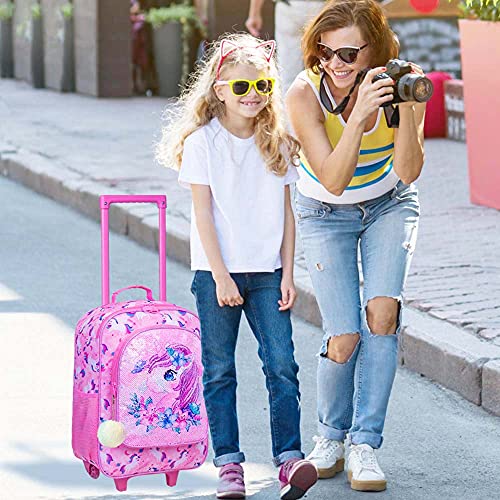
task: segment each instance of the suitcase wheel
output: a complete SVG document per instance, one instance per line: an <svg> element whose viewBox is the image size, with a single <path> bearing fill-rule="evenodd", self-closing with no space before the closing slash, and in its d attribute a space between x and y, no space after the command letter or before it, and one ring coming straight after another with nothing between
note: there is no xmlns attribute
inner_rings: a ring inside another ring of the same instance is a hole
<svg viewBox="0 0 500 500"><path fill-rule="evenodd" d="M121 492L126 491L128 478L122 478L120 479L116 479L114 480L116 489Z"/></svg>
<svg viewBox="0 0 500 500"><path fill-rule="evenodd" d="M88 462L85 461L83 462L86 470L90 477L94 478L92 479L96 479L99 477L100 473L99 469L94 465Z"/></svg>
<svg viewBox="0 0 500 500"><path fill-rule="evenodd" d="M171 487L176 485L179 471L173 471L175 472L166 473L166 481L168 486L172 486Z"/></svg>

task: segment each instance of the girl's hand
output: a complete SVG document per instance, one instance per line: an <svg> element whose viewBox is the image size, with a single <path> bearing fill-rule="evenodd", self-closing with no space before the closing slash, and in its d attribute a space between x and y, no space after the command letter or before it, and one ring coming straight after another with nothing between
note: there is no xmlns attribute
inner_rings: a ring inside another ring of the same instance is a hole
<svg viewBox="0 0 500 500"><path fill-rule="evenodd" d="M351 116L355 117L363 124L373 113L377 111L382 104L389 102L393 100L393 90L392 86L395 82L390 78L385 78L378 80L374 83L372 81L375 76L384 72L387 69L383 67L377 67L368 71L359 87L357 98Z"/></svg>
<svg viewBox="0 0 500 500"><path fill-rule="evenodd" d="M278 301L279 306L279 311L283 311L291 309L293 306L297 296L297 293L293 282L293 278L287 277L283 277L281 283L281 287L282 299Z"/></svg>
<svg viewBox="0 0 500 500"><path fill-rule="evenodd" d="M216 293L219 306L223 308L226 304L231 307L242 305L244 301L239 292L237 285L229 274L225 274L220 278L214 278L216 285Z"/></svg>

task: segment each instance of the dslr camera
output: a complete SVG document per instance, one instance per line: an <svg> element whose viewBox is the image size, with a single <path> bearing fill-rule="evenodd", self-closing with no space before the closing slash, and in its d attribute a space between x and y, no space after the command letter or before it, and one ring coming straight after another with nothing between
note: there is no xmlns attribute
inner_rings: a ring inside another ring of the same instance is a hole
<svg viewBox="0 0 500 500"><path fill-rule="evenodd" d="M424 76L413 73L410 64L406 61L398 59L392 59L387 62L385 72L377 75L373 78L372 82L387 78L392 78L395 82L393 86L394 91L393 100L384 104L383 107L408 101L426 102L431 98L434 89L431 80Z"/></svg>
<svg viewBox="0 0 500 500"><path fill-rule="evenodd" d="M382 79L391 78L395 82L393 86L393 99L387 102L382 105L388 127L396 129L399 125L399 109L395 104L409 101L426 102L431 98L434 88L430 79L412 72L411 64L406 61L398 59L392 59L387 62L385 72L377 75L373 78L372 83ZM356 86L362 81L369 69L367 68L358 73L355 83L351 88L347 96L343 99L341 103L334 108L327 91L326 72L323 73L320 82L320 90L319 92L321 101L328 111L336 115L341 114L345 109Z"/></svg>

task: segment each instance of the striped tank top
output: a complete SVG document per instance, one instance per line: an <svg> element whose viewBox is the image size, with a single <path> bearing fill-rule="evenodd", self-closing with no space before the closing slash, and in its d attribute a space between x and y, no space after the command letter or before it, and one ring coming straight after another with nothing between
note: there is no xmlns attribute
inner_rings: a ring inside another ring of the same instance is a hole
<svg viewBox="0 0 500 500"><path fill-rule="evenodd" d="M394 130L387 126L382 107L380 107L375 125L370 131L363 133L357 165L353 178L341 196L335 196L324 188L313 171L302 152L299 157L301 161L299 170L300 178L297 184L298 191L305 196L329 203L336 204L353 204L373 199L386 193L397 185L399 178L393 168L394 142ZM325 129L333 149L338 144L346 123L341 115L335 115L327 112L320 101L319 88L321 75L316 75L310 70L306 70L299 74L298 78L305 80L312 88L325 115ZM330 99L334 102L333 97L327 88Z"/></svg>

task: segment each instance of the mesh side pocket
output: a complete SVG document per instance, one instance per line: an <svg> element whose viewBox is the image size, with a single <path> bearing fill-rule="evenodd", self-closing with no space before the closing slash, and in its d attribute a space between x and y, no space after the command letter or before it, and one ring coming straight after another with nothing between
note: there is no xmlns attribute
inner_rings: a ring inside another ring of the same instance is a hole
<svg viewBox="0 0 500 500"><path fill-rule="evenodd" d="M82 392L75 388L73 395L73 410L72 433L72 445L75 456L81 459L97 464L98 446L97 434L98 424L98 410L99 394L89 394Z"/></svg>

